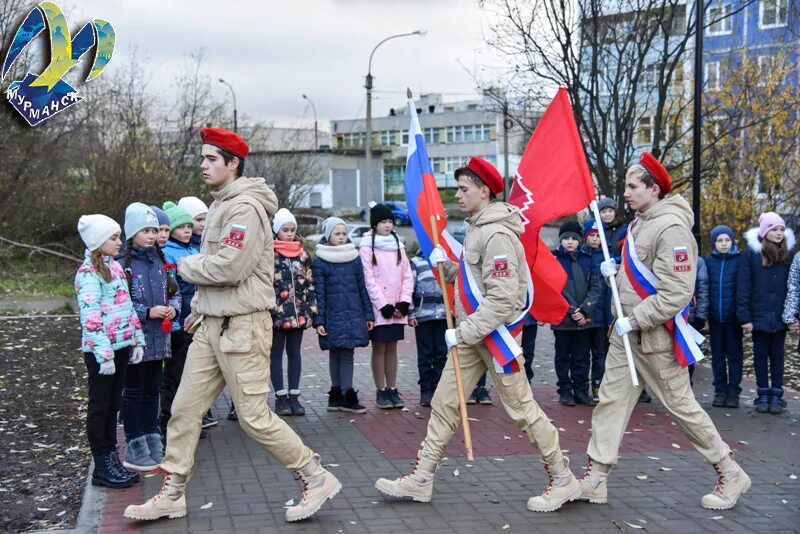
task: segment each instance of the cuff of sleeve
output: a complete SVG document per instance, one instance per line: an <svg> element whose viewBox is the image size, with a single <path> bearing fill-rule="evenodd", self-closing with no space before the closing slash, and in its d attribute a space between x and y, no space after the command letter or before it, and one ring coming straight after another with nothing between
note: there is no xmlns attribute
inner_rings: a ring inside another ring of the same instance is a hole
<svg viewBox="0 0 800 534"><path fill-rule="evenodd" d="M635 316L635 314L632 314L628 317L632 330L641 330L640 326Z"/></svg>
<svg viewBox="0 0 800 534"><path fill-rule="evenodd" d="M456 328L455 331L456 340L457 340L459 344L464 344L464 341L461 333L461 329L460 328Z"/></svg>

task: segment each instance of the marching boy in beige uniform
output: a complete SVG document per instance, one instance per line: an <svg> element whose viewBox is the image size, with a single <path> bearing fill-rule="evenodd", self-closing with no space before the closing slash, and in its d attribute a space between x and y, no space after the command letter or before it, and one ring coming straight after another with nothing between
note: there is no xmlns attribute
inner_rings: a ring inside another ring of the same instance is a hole
<svg viewBox="0 0 800 534"><path fill-rule="evenodd" d="M303 482L303 493L299 503L286 511L286 521L295 521L309 517L342 488L340 482L320 464L319 456L306 447L294 431L267 407L272 322L269 309L275 305L273 285L273 245L269 219L277 210L277 199L262 178L240 178L249 147L238 135L222 129L206 128L201 131L204 181L211 187L215 200L211 205L199 255L185 257L177 268L183 280L197 285L191 315L186 319L188 329L196 321L201 321L190 346L181 383L175 397L167 430L167 449L161 468L165 473L164 483L159 493L142 505L128 505L124 515L130 519L151 520L167 516L171 518L186 516L185 487L191 474L203 416L226 385L238 410L239 422L244 431L287 468L296 470Z"/></svg>
<svg viewBox="0 0 800 534"><path fill-rule="evenodd" d="M525 304L527 288L525 253L518 238L523 229L517 208L504 203L492 201L503 188L502 177L491 164L474 156L467 165L454 172L458 183L457 199L462 210L469 214L469 229L464 245L464 258L480 289L483 300L475 312L468 317L458 297L456 303L458 328L447 330L445 336L448 348L457 345L464 389L471 391L483 373L490 371L507 413L519 428L526 431L532 444L540 450L549 481L543 495L528 499L527 508L533 511L547 512L557 510L566 502L580 497L580 487L560 449L558 433L533 398L530 386L524 372L496 374L492 355L483 339L499 327L512 321L520 315ZM415 467L410 475L395 480L379 479L374 486L383 493L395 497L410 497L417 502L428 502L432 499L433 482L446 445L453 435L459 421L459 405L453 360L448 359L432 401L432 411L425 438L418 453ZM448 261L442 248L436 248L429 258L432 264L445 263L448 282L454 282L458 273L458 265ZM524 360L522 354L516 358L520 370L524 367Z"/></svg>
<svg viewBox="0 0 800 534"><path fill-rule="evenodd" d="M688 305L694 293L697 247L691 232L693 214L687 201L678 195L665 197L673 184L664 166L648 153L643 153L639 165L632 165L627 172L624 198L638 215L628 228L634 239L636 255L659 281L656 294L643 299L635 291L623 267L619 272L613 259L603 263L600 268L604 277L616 276L624 317L617 318L606 361L606 369L599 393L600 401L593 411L592 436L588 447L589 465L580 483L583 498L595 503L607 503L607 474L617 461L619 446L632 411L645 383L670 412L679 427L696 448L717 471L719 479L714 491L702 498L701 506L711 509L730 509L750 486L751 480L733 459L730 449L722 440L710 418L697 402L691 389L689 373L676 359L673 349L673 337L664 325ZM621 336L628 332L640 384L633 388Z"/></svg>

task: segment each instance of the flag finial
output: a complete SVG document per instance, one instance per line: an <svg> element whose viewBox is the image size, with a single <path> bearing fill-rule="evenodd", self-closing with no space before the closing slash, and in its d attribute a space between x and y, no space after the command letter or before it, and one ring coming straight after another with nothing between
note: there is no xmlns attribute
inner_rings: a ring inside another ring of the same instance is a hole
<svg viewBox="0 0 800 534"><path fill-rule="evenodd" d="M410 88L407 88L407 98L411 99L412 98L413 98L412 92L411 92Z"/></svg>

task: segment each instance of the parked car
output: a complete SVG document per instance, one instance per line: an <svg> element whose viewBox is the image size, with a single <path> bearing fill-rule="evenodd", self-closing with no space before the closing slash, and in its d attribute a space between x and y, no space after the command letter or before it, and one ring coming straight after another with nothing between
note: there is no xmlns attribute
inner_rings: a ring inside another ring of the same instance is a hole
<svg viewBox="0 0 800 534"><path fill-rule="evenodd" d="M368 224L359 222L347 222L348 230L348 236L351 242L357 247L359 246L363 235L371 230L370 226ZM322 234L313 234L306 237L305 240L312 243L318 243L324 235ZM405 237L398 235L401 244L405 246Z"/></svg>

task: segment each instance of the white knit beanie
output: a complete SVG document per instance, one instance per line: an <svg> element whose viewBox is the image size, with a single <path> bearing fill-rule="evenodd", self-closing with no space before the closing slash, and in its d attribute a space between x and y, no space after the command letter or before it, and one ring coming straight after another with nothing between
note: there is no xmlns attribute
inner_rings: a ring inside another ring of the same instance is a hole
<svg viewBox="0 0 800 534"><path fill-rule="evenodd" d="M78 222L77 228L82 240L90 251L94 251L100 248L106 240L116 233L121 233L120 225L114 220L106 215L98 214L87 215L81 216Z"/></svg>
<svg viewBox="0 0 800 534"><path fill-rule="evenodd" d="M274 215L272 228L274 234L277 234L283 225L287 223L294 223L297 227L297 222L293 214L289 210L285 208L281 208Z"/></svg>
<svg viewBox="0 0 800 534"><path fill-rule="evenodd" d="M200 199L193 196L181 198L178 202L178 206L184 208L194 220L199 215L207 213L208 209L207 205Z"/></svg>

